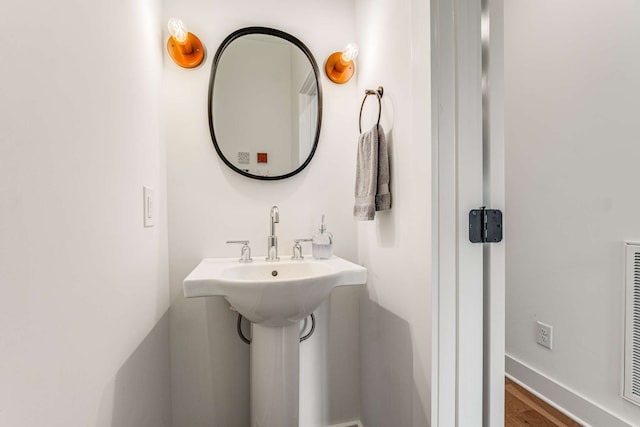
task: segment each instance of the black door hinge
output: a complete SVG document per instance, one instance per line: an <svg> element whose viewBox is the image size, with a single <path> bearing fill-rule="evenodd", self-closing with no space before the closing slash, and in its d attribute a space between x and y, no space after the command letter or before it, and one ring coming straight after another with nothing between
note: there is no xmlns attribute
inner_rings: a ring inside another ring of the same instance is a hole
<svg viewBox="0 0 640 427"><path fill-rule="evenodd" d="M503 235L503 230L502 213L500 210L488 209L482 208L470 211L469 216L469 240L473 243L493 243L502 241Z"/></svg>

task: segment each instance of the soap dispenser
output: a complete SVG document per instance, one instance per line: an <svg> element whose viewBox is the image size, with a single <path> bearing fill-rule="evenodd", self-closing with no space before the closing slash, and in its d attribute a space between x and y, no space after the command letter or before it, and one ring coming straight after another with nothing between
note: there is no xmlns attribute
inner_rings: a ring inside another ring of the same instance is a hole
<svg viewBox="0 0 640 427"><path fill-rule="evenodd" d="M326 230L325 221L324 222L325 215L322 215L321 226L320 224L319 232L313 236L312 241L312 254L313 258L318 259L328 259L332 256L333 248L333 237L331 233Z"/></svg>

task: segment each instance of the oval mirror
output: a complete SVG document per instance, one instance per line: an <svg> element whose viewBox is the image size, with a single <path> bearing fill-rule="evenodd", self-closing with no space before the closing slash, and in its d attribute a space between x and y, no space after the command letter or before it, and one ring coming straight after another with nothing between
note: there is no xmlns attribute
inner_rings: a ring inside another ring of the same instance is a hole
<svg viewBox="0 0 640 427"><path fill-rule="evenodd" d="M307 166L314 155L318 142L321 124L322 98L318 66L312 54L302 42L291 35L275 29L260 27L238 29L223 41L216 54L213 62L209 90L209 122L211 134L216 151L227 166L244 176L264 180L277 180L295 175Z"/></svg>

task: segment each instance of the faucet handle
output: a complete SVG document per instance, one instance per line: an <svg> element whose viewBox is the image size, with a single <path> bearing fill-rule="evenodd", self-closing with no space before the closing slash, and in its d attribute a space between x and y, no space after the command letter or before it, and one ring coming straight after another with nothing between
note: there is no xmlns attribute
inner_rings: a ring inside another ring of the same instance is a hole
<svg viewBox="0 0 640 427"><path fill-rule="evenodd" d="M293 247L293 254L291 258L293 260L303 260L304 258L302 254L302 247L301 243L304 242L310 242L313 240L308 238L303 238L305 239L295 239L294 241L295 243Z"/></svg>
<svg viewBox="0 0 640 427"><path fill-rule="evenodd" d="M230 240L232 241L228 241L225 243L232 244L242 244L241 253L239 261L241 263L250 263L253 261L251 257L251 249L249 246L249 240Z"/></svg>

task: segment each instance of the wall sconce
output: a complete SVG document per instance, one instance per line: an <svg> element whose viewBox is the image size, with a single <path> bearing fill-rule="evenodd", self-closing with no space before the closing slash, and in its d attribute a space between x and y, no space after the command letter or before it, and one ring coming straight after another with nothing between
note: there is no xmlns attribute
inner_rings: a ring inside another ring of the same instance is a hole
<svg viewBox="0 0 640 427"><path fill-rule="evenodd" d="M192 33L188 32L182 21L176 18L173 18L168 21L168 28L171 35L167 42L167 49L170 56L176 64L184 68L194 68L198 66L203 62L205 50L203 45L199 38Z"/></svg>
<svg viewBox="0 0 640 427"><path fill-rule="evenodd" d="M355 69L355 65L353 61L357 56L359 52L358 47L355 43L351 43L346 46L342 52L335 52L329 56L325 64L325 71L328 78L335 83L339 84L343 84L350 80L354 73Z"/></svg>

